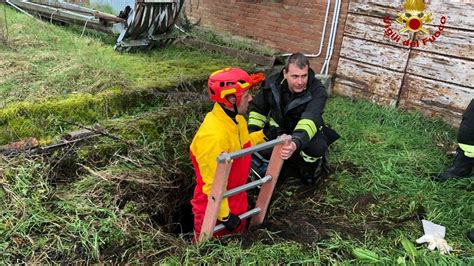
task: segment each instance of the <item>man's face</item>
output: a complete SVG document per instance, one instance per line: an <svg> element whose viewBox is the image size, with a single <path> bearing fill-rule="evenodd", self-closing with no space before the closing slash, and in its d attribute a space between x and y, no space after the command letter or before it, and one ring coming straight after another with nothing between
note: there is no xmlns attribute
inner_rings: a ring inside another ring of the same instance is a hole
<svg viewBox="0 0 474 266"><path fill-rule="evenodd" d="M295 64L290 64L288 67L288 71L284 70L283 69L284 76L286 79L288 83L289 90L293 93L299 93L303 92L306 88L308 80L308 75L309 67L307 66L301 69Z"/></svg>
<svg viewBox="0 0 474 266"><path fill-rule="evenodd" d="M252 101L253 98L249 91L250 90L248 90L243 93L240 103L237 105L237 109L238 113L239 114L243 115L247 113L249 105L249 102Z"/></svg>

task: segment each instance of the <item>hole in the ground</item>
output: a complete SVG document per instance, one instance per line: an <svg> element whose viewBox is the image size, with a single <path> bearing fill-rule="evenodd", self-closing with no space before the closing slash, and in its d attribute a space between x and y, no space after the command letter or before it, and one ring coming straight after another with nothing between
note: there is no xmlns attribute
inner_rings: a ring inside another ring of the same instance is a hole
<svg viewBox="0 0 474 266"><path fill-rule="evenodd" d="M191 181L188 177L189 175L184 172L168 177L163 177L160 172L149 171L142 174L135 173L131 175L124 174L128 179L132 179L132 175L134 181L123 181L119 182L116 189L115 202L116 206L120 209L130 211L136 214L147 214L152 222L152 226L159 228L165 232L176 236L189 235L193 232L193 218L190 201L193 191L193 187L188 185ZM167 182L148 184L147 180L161 180L176 180L180 182ZM180 194L180 197L175 196Z"/></svg>
<svg viewBox="0 0 474 266"><path fill-rule="evenodd" d="M110 134L127 140L146 133L148 137L145 147L123 147L123 143L119 140L111 140L105 136L92 140L85 145L68 150L63 149L44 157L50 166L50 179L52 183L61 184L74 182L80 176L90 174L91 170L101 175L109 182L115 183L109 188L114 198L115 206L133 215L145 214L152 222L152 226L170 234L178 236L187 235L192 235L194 222L190 201L193 193L194 174L187 153L188 142L190 136L183 137L183 133L187 135L191 132L182 132L176 133L177 128L185 127L193 131L197 125L184 125L189 120L178 120L173 123L165 123L170 118L181 117L190 111L204 113L209 110L209 102L206 94L202 89L202 82L180 84L174 91L164 92L154 91L165 99L171 106L165 106L157 114L147 113L146 122L144 118L139 116L124 123L111 123L107 129ZM171 137L176 141L162 140ZM148 129L150 124L154 125L153 130ZM111 171L120 168L118 172Z"/></svg>
<svg viewBox="0 0 474 266"><path fill-rule="evenodd" d="M78 163L77 155L75 151L70 150L63 153L57 153L48 157L45 157L45 159L49 164L49 174L48 172L49 179L52 184L66 183L71 182L78 176L84 172L82 168Z"/></svg>
<svg viewBox="0 0 474 266"><path fill-rule="evenodd" d="M193 233L194 225L194 216L192 212L192 206L189 200L187 200L181 204L176 210L173 214L173 220L175 223L171 225L170 232L176 235L185 234L191 234Z"/></svg>

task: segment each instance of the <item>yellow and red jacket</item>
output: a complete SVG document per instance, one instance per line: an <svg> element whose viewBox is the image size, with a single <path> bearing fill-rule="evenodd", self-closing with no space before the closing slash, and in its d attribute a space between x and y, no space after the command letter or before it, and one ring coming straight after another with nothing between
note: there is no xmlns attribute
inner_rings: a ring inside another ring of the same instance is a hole
<svg viewBox="0 0 474 266"><path fill-rule="evenodd" d="M215 173L217 166L217 158L222 152L230 153L264 142L264 136L262 131L257 131L251 134L248 132L246 119L240 115L235 116L236 123L228 116L220 105L216 103L211 111L206 116L195 136L190 147L190 153L196 176L196 185L192 201L195 224L194 225L195 233L199 235L206 208L208 197L211 191ZM243 185L247 182L250 168L251 156L248 155L234 159L228 180L227 190ZM247 211L247 194L244 192L222 200L217 219L221 220L229 215L229 212L238 215Z"/></svg>

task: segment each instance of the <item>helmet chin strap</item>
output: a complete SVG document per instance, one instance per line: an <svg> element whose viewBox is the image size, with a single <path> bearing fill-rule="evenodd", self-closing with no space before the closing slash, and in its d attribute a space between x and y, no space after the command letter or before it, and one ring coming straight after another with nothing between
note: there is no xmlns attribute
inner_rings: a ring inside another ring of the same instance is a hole
<svg viewBox="0 0 474 266"><path fill-rule="evenodd" d="M237 116L238 112L238 111L236 103L234 103L233 106L234 107L234 111L236 114Z"/></svg>

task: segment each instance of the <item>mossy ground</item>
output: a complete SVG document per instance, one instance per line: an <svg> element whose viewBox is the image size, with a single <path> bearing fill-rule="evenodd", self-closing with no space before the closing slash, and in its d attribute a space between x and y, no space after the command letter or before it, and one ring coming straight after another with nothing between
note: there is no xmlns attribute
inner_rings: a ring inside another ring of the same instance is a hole
<svg viewBox="0 0 474 266"><path fill-rule="evenodd" d="M112 50L115 37L87 30L81 38L82 29L77 27L60 27L25 16L7 8L7 16L9 28L8 44L0 47L0 125L2 129L0 135L0 145L27 137L47 138L69 128L65 121L73 121L86 124L132 112L161 104L157 91L167 91L183 85L204 81L212 71L229 66L241 66L251 69L252 67L225 56L197 51L175 46L171 46L146 53L119 53Z"/></svg>

